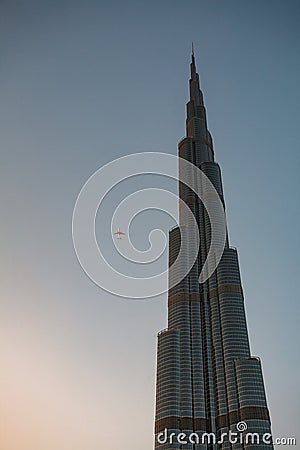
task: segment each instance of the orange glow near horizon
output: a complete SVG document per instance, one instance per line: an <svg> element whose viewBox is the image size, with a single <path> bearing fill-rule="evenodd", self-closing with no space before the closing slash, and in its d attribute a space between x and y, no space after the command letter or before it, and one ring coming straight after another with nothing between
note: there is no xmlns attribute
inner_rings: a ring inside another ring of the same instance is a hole
<svg viewBox="0 0 300 450"><path fill-rule="evenodd" d="M125 413L130 403L130 392L121 394L116 388L117 381L104 375L99 376L99 372L92 374L92 380L82 372L76 374L74 362L64 360L59 352L55 353L55 349L43 348L32 330L24 329L2 329L1 335L6 336L6 345L1 344L1 360L2 366L0 378L1 399L0 404L0 450L81 450L85 447L89 450L96 450L116 448L115 436L117 431L115 424L122 420L123 424L131 420ZM128 441L135 439L129 434L134 432L128 423ZM112 397L110 392L116 392L116 396Z"/></svg>

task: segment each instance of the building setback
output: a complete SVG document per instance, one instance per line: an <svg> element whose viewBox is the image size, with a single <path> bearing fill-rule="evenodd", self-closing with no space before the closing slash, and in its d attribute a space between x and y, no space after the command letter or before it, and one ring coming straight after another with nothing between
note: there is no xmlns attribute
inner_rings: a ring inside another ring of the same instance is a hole
<svg viewBox="0 0 300 450"><path fill-rule="evenodd" d="M197 260L188 274L176 285L168 290L168 328L158 333L155 432L155 450L184 449L188 450L221 449L272 449L273 445L261 441L263 435L272 431L267 405L260 359L251 355L244 306L244 298L241 283L237 250L230 246L227 238L222 258L214 273L203 283L199 283L199 275L205 261L210 244L211 227L207 213L202 203L194 192L179 182L179 197L190 207L198 224L200 239L200 248ZM207 128L206 112L196 70L194 54L192 54L190 86L190 99L187 104L186 137L178 143L179 156L197 166L212 182L225 208L220 168L214 160L214 152L212 138ZM180 212L180 226L169 231L169 274L170 286L175 275L171 267L178 254L181 241L181 231L188 226L184 222L183 212ZM214 433L219 442L207 444L179 443L176 437L164 443L164 438L157 439L167 430L168 435L183 433L189 436L193 432L200 436L204 433ZM260 435L260 443L250 441L239 443L233 443L226 437L222 443L222 433L236 432L246 424L248 434L254 432Z"/></svg>

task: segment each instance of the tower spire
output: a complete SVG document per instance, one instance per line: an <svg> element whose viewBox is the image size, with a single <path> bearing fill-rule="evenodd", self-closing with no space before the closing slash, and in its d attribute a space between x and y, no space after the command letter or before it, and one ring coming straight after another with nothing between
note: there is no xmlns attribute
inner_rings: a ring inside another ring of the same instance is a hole
<svg viewBox="0 0 300 450"><path fill-rule="evenodd" d="M191 70L191 79L195 79L197 78L196 67L195 61L194 48L194 44L192 41L192 45L191 62L191 66L190 64Z"/></svg>
<svg viewBox="0 0 300 450"><path fill-rule="evenodd" d="M190 88L190 101L194 101L196 106L197 105L203 105L203 98L202 93L200 89L199 76L196 70L195 56L194 51L194 44L192 41L192 52L191 56L190 73L190 82L189 80Z"/></svg>

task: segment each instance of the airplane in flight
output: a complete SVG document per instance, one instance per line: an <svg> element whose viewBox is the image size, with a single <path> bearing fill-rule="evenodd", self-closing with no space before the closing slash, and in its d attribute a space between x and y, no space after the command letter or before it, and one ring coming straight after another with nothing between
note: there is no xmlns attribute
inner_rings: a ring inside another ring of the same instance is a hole
<svg viewBox="0 0 300 450"><path fill-rule="evenodd" d="M127 234L123 232L122 233L119 226L117 230L114 234L115 235L117 235L117 239L122 239L122 237L120 236Z"/></svg>

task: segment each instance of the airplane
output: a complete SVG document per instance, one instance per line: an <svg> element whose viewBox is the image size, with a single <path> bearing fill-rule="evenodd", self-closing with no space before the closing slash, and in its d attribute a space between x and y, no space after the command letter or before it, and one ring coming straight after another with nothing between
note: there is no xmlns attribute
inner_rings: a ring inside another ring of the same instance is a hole
<svg viewBox="0 0 300 450"><path fill-rule="evenodd" d="M121 235L125 235L125 233L120 231L120 227L118 227L117 232L116 232L112 234L117 235L117 239L122 239Z"/></svg>

